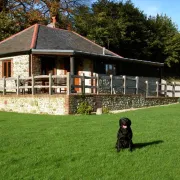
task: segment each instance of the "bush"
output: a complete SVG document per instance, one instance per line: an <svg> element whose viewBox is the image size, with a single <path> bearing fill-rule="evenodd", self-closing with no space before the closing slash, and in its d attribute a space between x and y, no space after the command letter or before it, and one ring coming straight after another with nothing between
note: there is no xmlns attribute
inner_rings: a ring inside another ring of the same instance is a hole
<svg viewBox="0 0 180 180"><path fill-rule="evenodd" d="M109 111L108 107L103 107L102 110L103 115L104 114L108 114L109 112Z"/></svg>
<svg viewBox="0 0 180 180"><path fill-rule="evenodd" d="M180 103L180 98L178 98L178 102Z"/></svg>
<svg viewBox="0 0 180 180"><path fill-rule="evenodd" d="M93 109L91 105L90 106L88 102L84 101L85 102L82 102L78 105L77 110L77 114L84 114L88 115L91 114L92 110L93 112Z"/></svg>

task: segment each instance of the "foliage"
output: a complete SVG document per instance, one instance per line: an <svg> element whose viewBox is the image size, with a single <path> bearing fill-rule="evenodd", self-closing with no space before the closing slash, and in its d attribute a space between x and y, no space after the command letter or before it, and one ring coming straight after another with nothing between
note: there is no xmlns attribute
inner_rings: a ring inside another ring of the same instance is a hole
<svg viewBox="0 0 180 180"><path fill-rule="evenodd" d="M0 14L0 41L8 37L13 34L17 33L20 29L16 21L13 21L9 15L10 14L8 14L3 11L1 11Z"/></svg>
<svg viewBox="0 0 180 180"><path fill-rule="evenodd" d="M180 104L167 106L150 108L134 111L125 112L118 114L95 116L63 116L41 115L10 113L0 112L0 145L0 157L1 161L0 166L1 169L0 174L1 180L24 179L113 179L121 179L125 180L134 179L145 179L149 180L156 179L172 179L176 180L180 179L179 169L180 163L179 153L180 153L179 129L180 125ZM119 127L118 123L119 117L128 117L132 120L133 142L137 147L131 154L128 150L124 150L118 154L114 148L116 141L116 135Z"/></svg>
<svg viewBox="0 0 180 180"><path fill-rule="evenodd" d="M103 114L108 114L109 112L109 111L108 107L103 107L102 110Z"/></svg>
<svg viewBox="0 0 180 180"><path fill-rule="evenodd" d="M87 3L83 0L22 0L4 0L0 2L0 40L1 40L36 23L48 25L52 20L51 17L55 16L57 21L55 26L66 29L71 28L82 35L116 53L124 57L130 58L147 60L165 63L165 72L173 72L177 75L180 71L180 36L177 27L171 19L165 15L148 16L134 5L130 0L126 1L104 0L96 0L91 6L87 6Z"/></svg>
<svg viewBox="0 0 180 180"><path fill-rule="evenodd" d="M8 0L1 0L0 3L0 12L1 12L6 9L8 2Z"/></svg>
<svg viewBox="0 0 180 180"><path fill-rule="evenodd" d="M65 24L63 23L70 23L72 16L73 9L83 2L81 1L83 0L51 0L53 1L47 0L23 0L25 1L17 0L9 0L7 4L6 3L6 8L13 19L16 19L21 27L21 29L25 28L36 23L46 24L51 22L51 17L55 16L57 20L57 26L63 27L61 26ZM68 26L64 27L67 28L67 27ZM3 7L5 6L4 4Z"/></svg>
<svg viewBox="0 0 180 180"><path fill-rule="evenodd" d="M167 67L171 67L174 71L174 64L179 63L180 51L179 52L180 46L180 38L177 26L173 23L171 19L165 15L149 16L149 17L143 12L136 8L134 4L130 1L119 1L99 0L92 4L92 8L84 7L85 6L76 8L75 21L75 27L76 31L103 46L113 51L122 56L137 59L141 59L164 63L166 63L166 70L170 70Z"/></svg>
<svg viewBox="0 0 180 180"><path fill-rule="evenodd" d="M165 53L167 56L166 60L165 61L166 64L170 67L173 65L171 64L175 64L179 63L180 55L180 34L178 33L174 35L171 38L167 39L165 49Z"/></svg>
<svg viewBox="0 0 180 180"><path fill-rule="evenodd" d="M80 103L79 104L77 107L77 114L83 114L90 115L93 110L92 106L90 105L89 104L87 101L84 101Z"/></svg>
<svg viewBox="0 0 180 180"><path fill-rule="evenodd" d="M180 103L180 98L178 98L178 102Z"/></svg>

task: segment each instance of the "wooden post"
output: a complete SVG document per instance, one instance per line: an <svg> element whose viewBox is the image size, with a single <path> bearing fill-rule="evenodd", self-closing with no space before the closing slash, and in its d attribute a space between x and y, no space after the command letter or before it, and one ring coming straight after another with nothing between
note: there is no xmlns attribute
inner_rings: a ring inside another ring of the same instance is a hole
<svg viewBox="0 0 180 180"><path fill-rule="evenodd" d="M49 73L49 95L52 95L52 73Z"/></svg>
<svg viewBox="0 0 180 180"><path fill-rule="evenodd" d="M35 93L34 89L35 91L34 87L35 83L34 77L34 74L32 74L32 95L34 95L34 91Z"/></svg>
<svg viewBox="0 0 180 180"><path fill-rule="evenodd" d="M16 92L17 90L17 95L19 95L19 87L20 83L19 78L19 74L17 77L17 82L16 87L17 85L16 89L17 87Z"/></svg>
<svg viewBox="0 0 180 180"><path fill-rule="evenodd" d="M70 93L70 80L71 76L69 72L67 72L67 83L66 81L67 85L67 95L71 94Z"/></svg>
<svg viewBox="0 0 180 180"><path fill-rule="evenodd" d="M165 93L165 97L167 97L167 81L165 84L165 90L164 88Z"/></svg>
<svg viewBox="0 0 180 180"><path fill-rule="evenodd" d="M94 72L91 77L92 77L91 82L91 86L96 86L95 85L96 77L96 74ZM97 90L93 87L91 88L91 92L93 95L96 91Z"/></svg>
<svg viewBox="0 0 180 180"><path fill-rule="evenodd" d="M110 75L110 82L111 94L113 94L113 75Z"/></svg>
<svg viewBox="0 0 180 180"><path fill-rule="evenodd" d="M6 77L3 77L3 95L6 95Z"/></svg>
<svg viewBox="0 0 180 180"><path fill-rule="evenodd" d="M139 78L140 77L136 76L136 94L138 94L139 82Z"/></svg>
<svg viewBox="0 0 180 180"><path fill-rule="evenodd" d="M159 83L160 82L156 81L156 94L157 92L156 96L158 97L159 93Z"/></svg>
<svg viewBox="0 0 180 180"><path fill-rule="evenodd" d="M175 97L175 82L172 82L173 86L172 84L172 97Z"/></svg>
<svg viewBox="0 0 180 180"><path fill-rule="evenodd" d="M70 58L70 74L73 75L75 74L75 65L74 58L72 55ZM71 92L75 92L74 83L74 79L71 75L70 81L70 85L71 87L70 88Z"/></svg>
<svg viewBox="0 0 180 180"><path fill-rule="evenodd" d="M96 74L96 92L98 96L99 93L99 74Z"/></svg>
<svg viewBox="0 0 180 180"><path fill-rule="evenodd" d="M85 74L83 72L83 76L81 78L81 91L84 96L85 92Z"/></svg>
<svg viewBox="0 0 180 180"><path fill-rule="evenodd" d="M123 86L124 89L123 94L126 94L126 76L123 76L124 81Z"/></svg>
<svg viewBox="0 0 180 180"><path fill-rule="evenodd" d="M146 97L148 97L148 81L145 81L146 85Z"/></svg>

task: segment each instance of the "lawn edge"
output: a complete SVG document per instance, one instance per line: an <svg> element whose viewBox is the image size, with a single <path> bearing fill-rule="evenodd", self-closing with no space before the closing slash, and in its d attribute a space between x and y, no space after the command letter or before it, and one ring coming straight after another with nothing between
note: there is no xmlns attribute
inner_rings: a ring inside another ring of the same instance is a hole
<svg viewBox="0 0 180 180"><path fill-rule="evenodd" d="M162 105L158 105L146 107L136 108L130 108L128 109L116 110L111 111L109 112L115 114L118 113L130 111L134 111L143 109L154 108L154 107L157 108L155 107L169 106L177 104L179 104L179 102L175 103Z"/></svg>

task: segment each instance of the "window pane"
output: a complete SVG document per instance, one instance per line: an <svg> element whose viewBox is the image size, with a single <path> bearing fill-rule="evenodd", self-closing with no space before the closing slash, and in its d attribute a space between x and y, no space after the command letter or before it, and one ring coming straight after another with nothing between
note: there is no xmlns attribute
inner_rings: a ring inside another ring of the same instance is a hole
<svg viewBox="0 0 180 180"><path fill-rule="evenodd" d="M109 70L112 70L112 64L109 64Z"/></svg>
<svg viewBox="0 0 180 180"><path fill-rule="evenodd" d="M11 77L11 62L8 62L8 77Z"/></svg>
<svg viewBox="0 0 180 180"><path fill-rule="evenodd" d="M11 77L11 61L7 60L9 61L3 61L3 70L2 68L3 72L3 76L7 77Z"/></svg>
<svg viewBox="0 0 180 180"><path fill-rule="evenodd" d="M105 64L106 75L107 74L108 75L113 74L111 75L116 75L116 65L114 64Z"/></svg>
<svg viewBox="0 0 180 180"><path fill-rule="evenodd" d="M6 76L7 74L7 64L8 63L4 62L4 72L3 76Z"/></svg>
<svg viewBox="0 0 180 180"><path fill-rule="evenodd" d="M107 73L108 70L108 64L105 65L106 71Z"/></svg>

